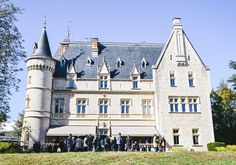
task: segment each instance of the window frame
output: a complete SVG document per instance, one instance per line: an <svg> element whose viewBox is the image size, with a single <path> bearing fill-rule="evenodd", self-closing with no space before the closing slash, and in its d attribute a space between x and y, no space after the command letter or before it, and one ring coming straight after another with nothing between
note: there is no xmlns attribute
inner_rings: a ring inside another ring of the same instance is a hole
<svg viewBox="0 0 236 165"><path fill-rule="evenodd" d="M143 115L147 116L151 115L152 105L152 100L150 99L142 99L142 107Z"/></svg>
<svg viewBox="0 0 236 165"><path fill-rule="evenodd" d="M109 100L108 98L99 98L98 100L99 110L99 114L108 114ZM104 101L107 101L105 104ZM102 104L101 102L102 100Z"/></svg>
<svg viewBox="0 0 236 165"><path fill-rule="evenodd" d="M109 79L108 75L99 75L99 89L109 89L109 84L108 86L109 80Z"/></svg>
<svg viewBox="0 0 236 165"><path fill-rule="evenodd" d="M173 144L176 145L180 145L180 137L179 128L174 128L172 129L173 139Z"/></svg>
<svg viewBox="0 0 236 165"><path fill-rule="evenodd" d="M55 103L54 108L54 113L57 114L61 114L65 113L65 98L56 98L54 99ZM63 104L62 106L60 100L63 100ZM58 109L56 112L56 108L58 105ZM62 112L60 108L62 107L63 106ZM59 100L58 102L57 104L57 100Z"/></svg>
<svg viewBox="0 0 236 165"><path fill-rule="evenodd" d="M124 115L129 114L130 113L130 109L131 101L130 99L120 99L120 100L121 114ZM122 104L122 101L124 101L124 104ZM123 109L124 106L124 111Z"/></svg>
<svg viewBox="0 0 236 165"><path fill-rule="evenodd" d="M199 145L199 128L193 128L192 130L193 144L194 145ZM196 132L195 133L195 131L196 131Z"/></svg>
<svg viewBox="0 0 236 165"><path fill-rule="evenodd" d="M88 103L88 99L86 98L77 98L76 103L77 109L76 113L79 114L86 114L87 107ZM85 101L85 103L82 102ZM80 104L79 102L80 100ZM80 110L79 108L80 106ZM83 108L84 106L84 110Z"/></svg>

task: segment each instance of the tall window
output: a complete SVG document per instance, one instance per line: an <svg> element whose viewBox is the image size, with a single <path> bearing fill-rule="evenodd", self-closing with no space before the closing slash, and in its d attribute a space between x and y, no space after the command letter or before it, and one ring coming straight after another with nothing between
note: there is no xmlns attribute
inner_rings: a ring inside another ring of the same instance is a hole
<svg viewBox="0 0 236 165"><path fill-rule="evenodd" d="M170 108L170 112L178 112L178 106L179 102L178 104L178 98L172 97L170 97L169 100Z"/></svg>
<svg viewBox="0 0 236 165"><path fill-rule="evenodd" d="M173 135L174 145L179 145L179 129L173 129Z"/></svg>
<svg viewBox="0 0 236 165"><path fill-rule="evenodd" d="M73 79L71 77L69 80L69 88L75 88L75 84Z"/></svg>
<svg viewBox="0 0 236 165"><path fill-rule="evenodd" d="M143 114L146 115L150 115L151 113L151 100L147 100L149 99L145 100L142 100Z"/></svg>
<svg viewBox="0 0 236 165"><path fill-rule="evenodd" d="M195 145L199 144L199 136L198 129L192 129L193 141L194 146Z"/></svg>
<svg viewBox="0 0 236 165"><path fill-rule="evenodd" d="M176 85L175 80L175 76L174 72L170 72L170 85L171 87L175 87Z"/></svg>
<svg viewBox="0 0 236 165"><path fill-rule="evenodd" d="M55 108L54 113L63 113L65 108L65 102L64 98L58 98L60 99L55 99Z"/></svg>
<svg viewBox="0 0 236 165"><path fill-rule="evenodd" d="M108 88L108 76L100 76L100 88L104 89Z"/></svg>
<svg viewBox="0 0 236 165"><path fill-rule="evenodd" d="M99 113L102 114L107 114L108 110L108 99L99 99Z"/></svg>
<svg viewBox="0 0 236 165"><path fill-rule="evenodd" d="M133 81L132 79L133 83L133 87L134 89L138 88L138 77L133 77Z"/></svg>
<svg viewBox="0 0 236 165"><path fill-rule="evenodd" d="M121 114L129 114L130 100L128 99L122 99L121 102Z"/></svg>
<svg viewBox="0 0 236 165"><path fill-rule="evenodd" d="M189 111L192 112L197 112L198 110L198 105L197 98L190 98L188 99L189 105Z"/></svg>
<svg viewBox="0 0 236 165"><path fill-rule="evenodd" d="M81 114L86 113L86 111L87 99L83 98L82 99L78 99L77 104L77 113L81 113L79 114L83 113Z"/></svg>
<svg viewBox="0 0 236 165"><path fill-rule="evenodd" d="M181 98L181 102L182 112L185 112L186 110L186 100L185 102L186 99L185 98Z"/></svg>
<svg viewBox="0 0 236 165"><path fill-rule="evenodd" d="M194 80L192 72L189 72L188 75L189 86L192 87L194 86Z"/></svg>

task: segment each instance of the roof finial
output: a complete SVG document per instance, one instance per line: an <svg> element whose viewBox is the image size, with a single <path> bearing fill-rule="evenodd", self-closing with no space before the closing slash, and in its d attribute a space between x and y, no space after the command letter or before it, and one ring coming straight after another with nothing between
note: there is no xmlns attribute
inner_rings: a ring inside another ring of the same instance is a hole
<svg viewBox="0 0 236 165"><path fill-rule="evenodd" d="M47 17L46 19L46 13L44 13L44 24L43 28L47 29L46 28L46 21Z"/></svg>
<svg viewBox="0 0 236 165"><path fill-rule="evenodd" d="M70 28L71 20L68 21L67 30L67 37L70 38Z"/></svg>

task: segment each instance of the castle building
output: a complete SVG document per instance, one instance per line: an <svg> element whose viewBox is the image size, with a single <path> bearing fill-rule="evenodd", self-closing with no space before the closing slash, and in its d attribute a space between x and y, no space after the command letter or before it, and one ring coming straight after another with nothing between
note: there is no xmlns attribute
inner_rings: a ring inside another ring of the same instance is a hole
<svg viewBox="0 0 236 165"><path fill-rule="evenodd" d="M129 135L131 138L144 141L156 134L161 137L164 136L169 146L184 147L187 149L202 150L207 150L207 143L214 141L214 137L211 108L210 99L210 89L211 91L209 70L203 62L184 32L180 18L174 18L172 30L169 38L166 43L136 43L114 42L99 42L97 38L93 38L85 41L71 41L68 37L62 42L54 56L51 54L45 26L43 29L39 42L35 45L33 53L27 60L28 80L27 80L26 103L23 126L22 137L23 144L32 147L33 143L37 141L44 143L51 142L53 138L57 141L64 139L70 134L74 136L84 136L89 134L103 136L117 136L119 132L124 136Z"/></svg>

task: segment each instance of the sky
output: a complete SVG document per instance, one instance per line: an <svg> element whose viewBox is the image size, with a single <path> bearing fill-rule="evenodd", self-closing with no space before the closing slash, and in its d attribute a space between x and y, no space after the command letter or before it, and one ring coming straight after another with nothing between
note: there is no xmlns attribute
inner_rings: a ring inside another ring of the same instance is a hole
<svg viewBox="0 0 236 165"><path fill-rule="evenodd" d="M236 1L232 0L225 1L221 0L59 0L42 0L38 1L34 0L29 1L25 0L10 0L11 2L24 9L21 15L17 16L18 20L17 25L25 42L23 44L28 57L31 55L34 42L38 41L46 17L46 23L48 36L52 54L55 53L60 43L66 36L68 27L70 28L71 40L82 41L86 38L91 38L95 37L104 42L130 42L165 43L168 39L171 31L173 18L178 17L182 19L184 30L194 47L206 65L210 67L211 79L212 88L216 88L222 80L227 80L227 78L233 74L233 70L229 69L228 65L230 60L236 60L236 9ZM24 110L25 102L27 73L25 61L19 64L25 70L17 74L21 80L19 92L14 92L10 102L11 109L9 122L15 120L19 113Z"/></svg>

